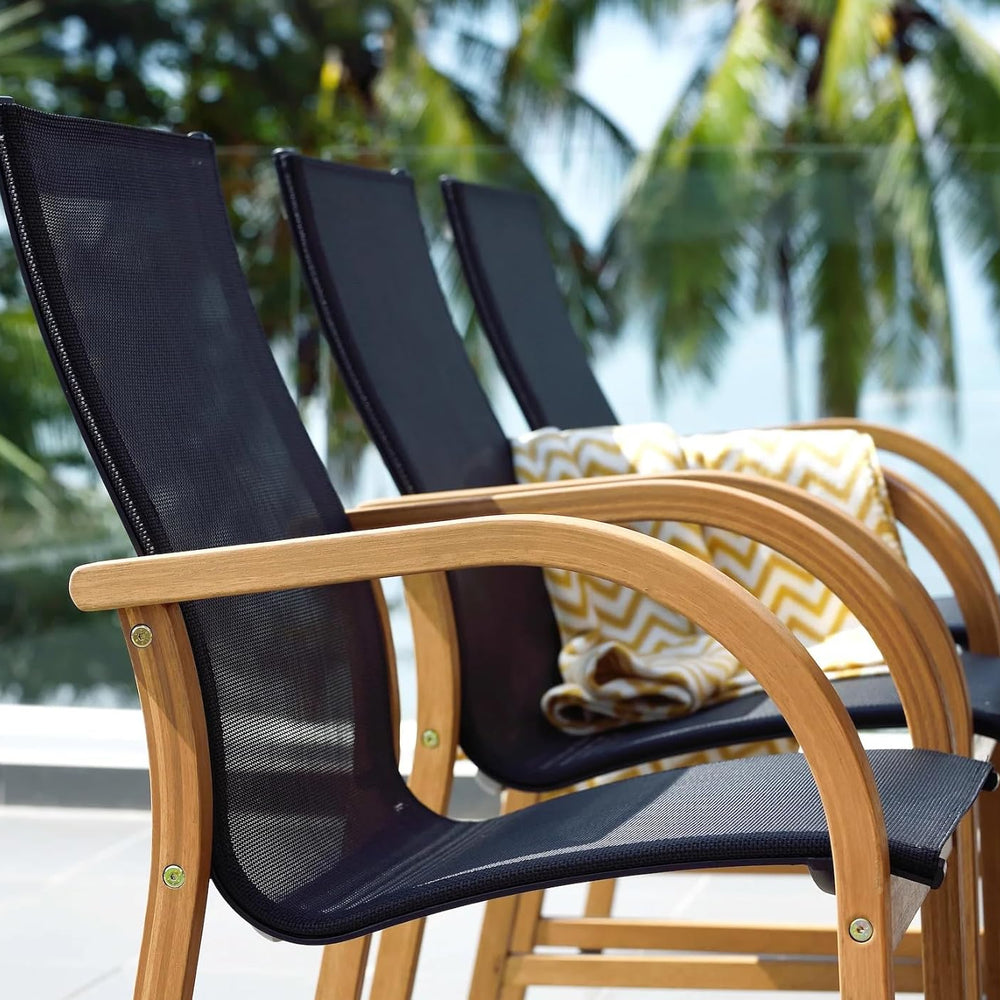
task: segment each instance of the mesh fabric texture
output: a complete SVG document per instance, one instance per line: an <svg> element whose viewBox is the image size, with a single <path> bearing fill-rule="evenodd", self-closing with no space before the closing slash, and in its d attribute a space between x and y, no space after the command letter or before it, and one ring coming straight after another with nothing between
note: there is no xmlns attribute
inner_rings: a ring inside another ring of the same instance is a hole
<svg viewBox="0 0 1000 1000"><path fill-rule="evenodd" d="M341 862L281 900L264 929L303 943L328 942L376 930L413 917L509 893L586 880L719 865L806 864L827 870L831 862L830 846L818 793L803 756L791 754L733 761L642 777L564 796L518 812L479 822L454 822L425 811L410 812L393 827L374 832L366 850ZM892 873L936 887L944 874L940 853L946 840L989 774L989 765L927 751L874 751L869 756L885 813Z"/></svg>
<svg viewBox="0 0 1000 1000"><path fill-rule="evenodd" d="M338 532L349 525L276 368L247 293L220 193L212 142L207 140L61 118L1 105L3 178L14 234L44 336L88 445L139 554L161 553ZM214 799L213 873L221 890L241 908L263 915L294 887L308 883L341 857L350 857L380 828L415 806L401 786L392 750L385 652L369 583L220 599L183 606L205 702L212 762Z"/></svg>
<svg viewBox="0 0 1000 1000"><path fill-rule="evenodd" d="M305 274L325 333L352 398L400 491L409 493L514 483L509 444L487 401L453 325L430 260L409 177L327 163L283 152L276 156L283 197ZM540 694L558 681L559 637L540 569L500 566L448 574L462 663L461 744L475 764L500 782L526 788L559 786L563 775L551 786L527 764L526 757L559 756L567 739L546 722L539 709Z"/></svg>
<svg viewBox="0 0 1000 1000"><path fill-rule="evenodd" d="M619 422L589 364L583 343L572 327L556 278L537 200L527 193L444 178L440 184L462 266L483 329L531 429L547 427L570 428L613 425ZM968 635L955 598L948 597L935 600L957 644L968 649Z"/></svg>
<svg viewBox="0 0 1000 1000"><path fill-rule="evenodd" d="M533 429L541 427L575 428L613 425L619 423L590 367L582 342L571 324L558 284L536 199L531 194L445 179L441 187L462 266L483 328L523 413Z"/></svg>
<svg viewBox="0 0 1000 1000"><path fill-rule="evenodd" d="M208 720L214 796L213 879L231 904L251 922L277 937L314 942L338 940L473 899L598 876L731 862L823 860L829 853L818 794L800 755L740 761L611 785L479 824L458 823L433 814L411 797L394 765L385 655L372 591L364 584L193 602L183 608L194 651ZM240 272L220 193L210 141L60 118L4 104L0 108L0 158L5 206L39 322L78 421L139 553L149 554L345 531L349 525L270 355ZM871 755L890 830L892 867L899 874L934 885L941 877L940 848L991 772L986 764L927 752L896 751Z"/></svg>
<svg viewBox="0 0 1000 1000"><path fill-rule="evenodd" d="M410 178L283 153L276 157L288 214L323 326L356 405L403 493L515 483L508 445L452 323L431 263ZM539 709L540 696L558 680L556 665L559 649L547 593L536 571L489 570L451 576L462 657L462 746L478 767L504 783L527 789L550 790L619 768L692 751L789 735L783 720L770 699L758 694L667 722L647 724L588 737L568 736L546 723ZM544 314L551 319L559 297L532 198L451 182L452 203L489 207L479 228L498 241L489 278L500 268L504 250L519 280L502 283L493 293L514 297L519 284L528 302L541 303L528 286L550 284ZM840 681L836 686L857 724L871 728L904 726L905 720L890 677ZM1000 737L1000 670L994 658L965 659L978 733ZM577 405L591 407L599 391L575 336L560 349L576 355L595 392L582 391ZM535 325L535 337L521 340L509 356L533 351L546 331ZM604 401L584 423L594 426L610 412ZM557 340L572 335L566 318ZM534 366L524 374L534 382L538 374ZM545 394L556 379L539 383Z"/></svg>

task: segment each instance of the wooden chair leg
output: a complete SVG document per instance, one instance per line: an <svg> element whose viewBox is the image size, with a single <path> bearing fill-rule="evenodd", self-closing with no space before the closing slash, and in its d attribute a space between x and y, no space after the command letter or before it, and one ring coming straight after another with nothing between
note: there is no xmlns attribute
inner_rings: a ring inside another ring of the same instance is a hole
<svg viewBox="0 0 1000 1000"><path fill-rule="evenodd" d="M193 994L207 899L208 878L207 865L203 878L188 880L186 867L184 884L176 889L169 888L164 881L165 876L154 849L150 888L133 1000L190 1000Z"/></svg>
<svg viewBox="0 0 1000 1000"><path fill-rule="evenodd" d="M891 918L888 905L881 908L873 898L871 907L860 907L851 915L851 906L838 898L838 984L841 997L853 1000L891 1000L895 995L895 980L892 950ZM863 943L853 940L848 930L854 918L860 914L881 911L881 920L876 918L882 929L880 934L877 924L874 937ZM887 886L882 892L888 894Z"/></svg>
<svg viewBox="0 0 1000 1000"><path fill-rule="evenodd" d="M149 754L152 819L151 869L147 908L134 994L135 1000L190 1000L193 993L207 898L211 851L212 793L205 718L193 655L183 618L177 604L123 609L118 613L134 671L144 719Z"/></svg>
<svg viewBox="0 0 1000 1000"><path fill-rule="evenodd" d="M536 946L544 896L543 890L523 894L518 897L515 917L508 950L511 956L531 954ZM500 1000L523 1000L526 988L522 985L501 985Z"/></svg>
<svg viewBox="0 0 1000 1000"><path fill-rule="evenodd" d="M590 917L609 917L611 914L616 886L616 879L607 879L591 883L588 887L587 897L583 916Z"/></svg>
<svg viewBox="0 0 1000 1000"><path fill-rule="evenodd" d="M469 1000L496 1000L500 997L505 970L509 956L510 937L516 917L517 897L504 897L488 901L486 905L469 995Z"/></svg>
<svg viewBox="0 0 1000 1000"><path fill-rule="evenodd" d="M469 995L469 1000L500 1000L505 972L510 955L513 936L518 916L519 897L514 896L491 900L486 905ZM502 810L504 814L526 807L539 801L540 795L508 789L503 794Z"/></svg>
<svg viewBox="0 0 1000 1000"><path fill-rule="evenodd" d="M982 991L987 1000L1000 1000L1000 791L981 796L977 804L978 818L983 917L983 933L981 953ZM1000 752L994 752L993 767L1000 765Z"/></svg>
<svg viewBox="0 0 1000 1000"><path fill-rule="evenodd" d="M326 946L323 950L323 956L315 994L315 1000L360 1000L364 982L371 937L369 935L340 943Z"/></svg>
<svg viewBox="0 0 1000 1000"><path fill-rule="evenodd" d="M381 933L371 992L372 1000L409 1000L412 994L422 944L425 920L418 919L385 930Z"/></svg>
<svg viewBox="0 0 1000 1000"><path fill-rule="evenodd" d="M616 884L616 880L608 879L589 883L584 911L584 917L607 918L611 915ZM581 954L601 954L601 949L581 949Z"/></svg>
<svg viewBox="0 0 1000 1000"><path fill-rule="evenodd" d="M948 873L941 887L929 893L921 909L923 979L925 1000L979 1000L977 993L978 976L976 972L977 959L973 956L970 969L968 965L965 941L968 932L963 926L963 881L958 870Z"/></svg>
<svg viewBox="0 0 1000 1000"><path fill-rule="evenodd" d="M982 994L981 945L979 902L979 867L978 863L976 814L974 810L965 816L955 835L955 842L961 869L955 873L961 895L962 931L962 963L966 973L966 993L970 1000L981 1000Z"/></svg>

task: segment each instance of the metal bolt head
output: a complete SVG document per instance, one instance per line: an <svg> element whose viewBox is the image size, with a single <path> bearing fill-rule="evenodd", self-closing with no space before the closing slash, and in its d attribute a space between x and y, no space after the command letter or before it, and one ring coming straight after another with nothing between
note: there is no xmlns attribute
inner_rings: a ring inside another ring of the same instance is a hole
<svg viewBox="0 0 1000 1000"><path fill-rule="evenodd" d="M180 888L185 884L186 876L184 869L178 865L169 865L164 868L162 875L163 882L168 888L175 889Z"/></svg>
<svg viewBox="0 0 1000 1000"><path fill-rule="evenodd" d="M137 624L131 629L130 636L132 644L139 648L145 648L152 644L153 636L152 628L145 624Z"/></svg>
<svg viewBox="0 0 1000 1000"><path fill-rule="evenodd" d="M849 933L852 939L857 942L862 943L868 942L873 937L874 931L872 923L867 919L863 917L853 919L849 926Z"/></svg>
<svg viewBox="0 0 1000 1000"><path fill-rule="evenodd" d="M423 746L429 749L433 749L438 747L440 743L440 738L438 732L433 729L427 729L422 732L421 737L421 741Z"/></svg>

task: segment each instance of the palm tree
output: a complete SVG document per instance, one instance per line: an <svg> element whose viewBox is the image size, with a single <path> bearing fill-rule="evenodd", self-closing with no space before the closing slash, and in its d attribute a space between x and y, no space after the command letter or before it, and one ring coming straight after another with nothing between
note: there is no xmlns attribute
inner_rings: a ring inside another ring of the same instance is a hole
<svg viewBox="0 0 1000 1000"><path fill-rule="evenodd" d="M647 315L658 371L696 371L710 377L748 308L777 308L790 370L794 370L797 337L810 330L820 337L820 411L853 416L866 375L874 370L889 389L903 388L930 361L946 389L955 389L955 357L941 234L946 216L959 219L958 235L978 258L996 301L1000 301L1000 193L993 150L1000 120L1000 56L953 6L927 6L913 0L736 0L725 37L708 50L650 151L637 162L608 248L622 257ZM789 409L797 417L799 403L791 377Z"/></svg>
<svg viewBox="0 0 1000 1000"><path fill-rule="evenodd" d="M286 227L280 226L276 186L268 155L271 147L293 143L304 151L375 166L406 165L428 194L442 171L540 190L527 153L539 128L556 129L565 142L584 142L621 173L634 153L611 122L573 90L574 40L560 26L559 3L514 1L512 10L527 17L515 47L499 48L477 33L477 13L491 4L475 0L246 0L236 5L218 0L156 0L143 4L103 0L51 0L40 17L44 51L57 63L31 99L54 110L135 124L197 128L212 134L219 153L222 178L240 251L264 326L270 336L297 342L299 398L322 392L333 409L327 458L341 475L352 472L366 438L330 366L322 367L316 327L301 286ZM613 303L598 266L552 200L546 201L550 219L584 329L608 325ZM451 256L440 246L440 203L435 191L425 202L447 285L457 294L463 287ZM469 58L450 66L430 55L443 47L461 45ZM470 327L471 308L455 297L463 325Z"/></svg>

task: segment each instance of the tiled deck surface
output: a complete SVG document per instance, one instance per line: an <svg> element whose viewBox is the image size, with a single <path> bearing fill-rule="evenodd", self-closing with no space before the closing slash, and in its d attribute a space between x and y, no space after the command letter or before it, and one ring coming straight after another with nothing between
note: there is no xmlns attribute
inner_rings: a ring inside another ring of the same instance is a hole
<svg viewBox="0 0 1000 1000"><path fill-rule="evenodd" d="M140 937L146 887L150 826L147 812L0 806L0 996L5 1000L120 1000L130 999ZM676 874L632 879L621 884L615 910L621 914L757 923L832 924L834 899L819 892L806 876ZM320 955L319 949L271 943L241 922L215 894L211 895L195 998L206 1000L311 1000ZM472 907L430 918L415 993L417 1000L465 997L483 908ZM757 993L532 988L527 1000L649 1000L653 997L750 998L768 995ZM554 913L581 913L582 893L578 886L549 892L546 909ZM782 997L827 997L831 994L786 994Z"/></svg>

